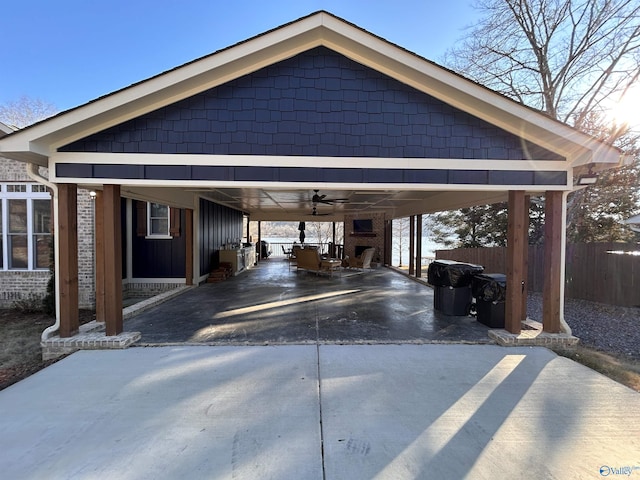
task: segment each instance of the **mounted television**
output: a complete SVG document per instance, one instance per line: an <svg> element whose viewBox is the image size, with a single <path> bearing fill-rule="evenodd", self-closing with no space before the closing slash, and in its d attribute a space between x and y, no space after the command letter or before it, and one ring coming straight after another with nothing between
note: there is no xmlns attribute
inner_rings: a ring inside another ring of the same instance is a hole
<svg viewBox="0 0 640 480"><path fill-rule="evenodd" d="M373 233L373 223L372 219L360 219L358 220L353 220L353 234Z"/></svg>

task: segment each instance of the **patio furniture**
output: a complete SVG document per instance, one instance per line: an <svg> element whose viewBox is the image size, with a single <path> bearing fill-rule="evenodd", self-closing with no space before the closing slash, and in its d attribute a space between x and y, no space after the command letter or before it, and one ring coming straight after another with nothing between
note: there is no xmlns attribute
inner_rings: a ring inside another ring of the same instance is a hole
<svg viewBox="0 0 640 480"><path fill-rule="evenodd" d="M333 276L333 272L341 267L342 261L339 259L333 258L330 258L326 259L322 259L321 262L321 270L329 272L331 276Z"/></svg>
<svg viewBox="0 0 640 480"><path fill-rule="evenodd" d="M371 268L371 263L373 256L375 252L375 248L367 248L362 252L360 256L356 257L348 257L348 268L369 269Z"/></svg>
<svg viewBox="0 0 640 480"><path fill-rule="evenodd" d="M296 255L296 265L297 269L302 269L318 273L323 272L327 272L332 275L334 270L341 266L341 261L337 259L322 259L317 248L306 248L297 249L295 253Z"/></svg>

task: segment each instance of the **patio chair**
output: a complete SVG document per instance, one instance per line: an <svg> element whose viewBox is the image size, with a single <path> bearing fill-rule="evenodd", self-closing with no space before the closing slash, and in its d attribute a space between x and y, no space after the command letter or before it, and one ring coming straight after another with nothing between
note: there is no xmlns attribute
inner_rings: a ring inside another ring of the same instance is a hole
<svg viewBox="0 0 640 480"><path fill-rule="evenodd" d="M368 269L372 268L371 267L371 263L373 256L375 252L375 248L368 248L362 252L360 256L351 258L351 256L348 260L348 268Z"/></svg>

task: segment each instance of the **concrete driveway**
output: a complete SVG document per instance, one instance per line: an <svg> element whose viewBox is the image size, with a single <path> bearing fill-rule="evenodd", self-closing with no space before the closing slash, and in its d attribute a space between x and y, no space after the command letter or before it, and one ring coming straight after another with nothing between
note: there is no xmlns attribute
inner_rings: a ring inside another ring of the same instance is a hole
<svg viewBox="0 0 640 480"><path fill-rule="evenodd" d="M451 479L542 478L575 479L598 478L640 478L640 395L582 366L542 348L506 348L490 345L313 345L265 346L185 346L139 347L121 351L80 351L0 393L0 477L10 479L160 479L378 479L423 478Z"/></svg>

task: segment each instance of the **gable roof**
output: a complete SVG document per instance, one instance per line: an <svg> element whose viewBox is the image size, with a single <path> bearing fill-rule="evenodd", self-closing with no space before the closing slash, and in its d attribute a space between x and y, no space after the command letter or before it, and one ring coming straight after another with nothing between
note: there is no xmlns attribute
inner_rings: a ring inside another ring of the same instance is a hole
<svg viewBox="0 0 640 480"><path fill-rule="evenodd" d="M616 166L620 161L620 151L526 106L520 104L324 11L320 11L115 92L9 135L0 141L0 152L10 158L45 165L49 156L62 146L97 132L220 85L318 46L324 46L368 67L378 71L446 103L565 157L569 165L573 167L594 163Z"/></svg>

